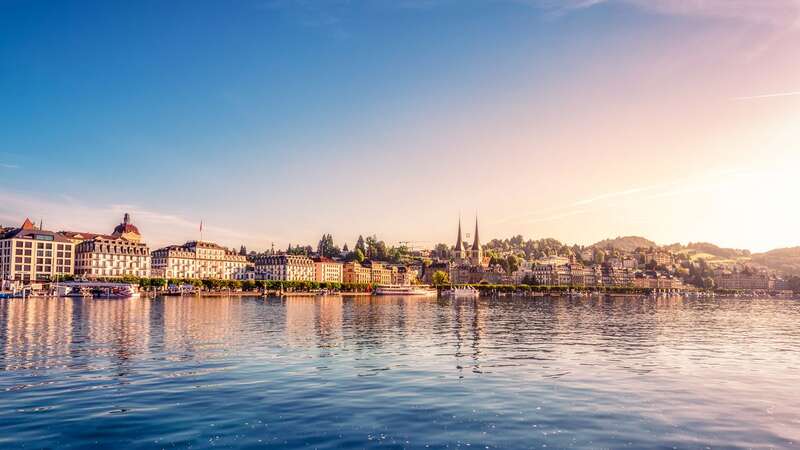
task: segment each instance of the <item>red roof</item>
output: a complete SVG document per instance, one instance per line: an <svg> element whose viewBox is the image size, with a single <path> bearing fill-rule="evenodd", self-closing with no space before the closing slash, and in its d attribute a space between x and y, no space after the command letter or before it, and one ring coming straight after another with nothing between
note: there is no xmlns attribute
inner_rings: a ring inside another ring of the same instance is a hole
<svg viewBox="0 0 800 450"><path fill-rule="evenodd" d="M140 233L137 227L132 224L128 223L122 223L124 224L119 224L114 230L113 234L120 234L129 233L140 234Z"/></svg>
<svg viewBox="0 0 800 450"><path fill-rule="evenodd" d="M124 214L123 222L116 227L115 228L113 234L118 235L129 233L140 235L138 228L131 223L130 215L127 213Z"/></svg>

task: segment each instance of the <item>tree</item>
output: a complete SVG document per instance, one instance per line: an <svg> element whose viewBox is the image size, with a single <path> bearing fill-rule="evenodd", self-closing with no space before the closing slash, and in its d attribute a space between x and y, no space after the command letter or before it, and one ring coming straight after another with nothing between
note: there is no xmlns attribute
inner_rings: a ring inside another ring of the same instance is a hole
<svg viewBox="0 0 800 450"><path fill-rule="evenodd" d="M377 241L374 246L375 248L373 255L371 257L375 258L378 260L385 261L389 259L388 249L386 243L383 241Z"/></svg>
<svg viewBox="0 0 800 450"><path fill-rule="evenodd" d="M287 254L294 255L307 255L311 253L313 251L311 246L304 246L306 247L301 246L291 247L291 244L287 250Z"/></svg>
<svg viewBox="0 0 800 450"><path fill-rule="evenodd" d="M346 243L345 243L342 248L342 253L346 254L349 253L349 249Z"/></svg>
<svg viewBox="0 0 800 450"><path fill-rule="evenodd" d="M449 247L445 244L444 243L440 243L435 246L434 250L434 254L437 258L444 259L448 257L450 251Z"/></svg>
<svg viewBox="0 0 800 450"><path fill-rule="evenodd" d="M435 286L440 286L445 285L450 283L449 277L448 273L441 270L438 270L433 273L432 277L432 281Z"/></svg>
<svg viewBox="0 0 800 450"><path fill-rule="evenodd" d="M324 234L318 243L318 247L317 251L320 256L337 257L341 255L341 250L334 245L333 239L331 234Z"/></svg>
<svg viewBox="0 0 800 450"><path fill-rule="evenodd" d="M605 261L605 252L599 250L595 252L595 263L598 264L603 264Z"/></svg>
<svg viewBox="0 0 800 450"><path fill-rule="evenodd" d="M368 236L365 241L366 245L366 256L371 259L376 257L377 238L373 235L374 236Z"/></svg>
<svg viewBox="0 0 800 450"><path fill-rule="evenodd" d="M800 292L800 277L794 276L788 280L788 286L792 291L796 292Z"/></svg>
<svg viewBox="0 0 800 450"><path fill-rule="evenodd" d="M519 266L519 262L516 256L512 255L508 255L506 259L507 263L506 270L509 275L513 273L518 270Z"/></svg>
<svg viewBox="0 0 800 450"><path fill-rule="evenodd" d="M355 248L356 250L360 250L362 255L365 255L367 252L364 239L361 235L359 235Z"/></svg>
<svg viewBox="0 0 800 450"><path fill-rule="evenodd" d="M361 249L357 248L355 249L354 256L355 260L359 262L360 263L364 261L365 257L365 256Z"/></svg>
<svg viewBox="0 0 800 450"><path fill-rule="evenodd" d="M157 289L161 289L167 285L167 280L163 278L152 278L150 281L150 285L155 288Z"/></svg>

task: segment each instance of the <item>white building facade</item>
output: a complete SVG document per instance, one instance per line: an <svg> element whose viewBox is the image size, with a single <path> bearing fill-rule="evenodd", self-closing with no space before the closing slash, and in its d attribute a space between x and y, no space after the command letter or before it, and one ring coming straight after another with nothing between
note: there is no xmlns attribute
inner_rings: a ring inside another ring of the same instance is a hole
<svg viewBox="0 0 800 450"><path fill-rule="evenodd" d="M65 231L60 233L76 244L75 251L75 274L81 277L92 278L118 278L127 276L142 277L151 277L151 257L149 247L141 241L141 235L138 229L131 223L129 214L125 214L123 221L116 227L111 235L106 235Z"/></svg>
<svg viewBox="0 0 800 450"><path fill-rule="evenodd" d="M259 256L254 259L256 275L257 279L280 281L315 281L315 265L312 259L304 255L300 255L278 254L280 255L265 255Z"/></svg>
<svg viewBox="0 0 800 450"><path fill-rule="evenodd" d="M181 246L170 246L159 249L152 252L152 275L157 277L187 279L220 279L227 280L236 279L238 273L246 271L248 264L246 257L216 244L210 242L196 241L191 241Z"/></svg>

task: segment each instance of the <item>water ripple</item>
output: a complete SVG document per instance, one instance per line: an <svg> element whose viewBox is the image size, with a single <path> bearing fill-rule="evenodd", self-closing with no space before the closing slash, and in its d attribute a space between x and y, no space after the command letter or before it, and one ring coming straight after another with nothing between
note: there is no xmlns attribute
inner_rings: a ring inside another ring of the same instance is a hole
<svg viewBox="0 0 800 450"><path fill-rule="evenodd" d="M790 448L800 443L800 404L796 388L800 373L800 303L795 301L722 299L710 301L635 298L458 300L347 297L272 299L250 298L165 298L116 301L53 299L4 300L0 307L0 448L325 448L362 448L384 445L395 448Z"/></svg>

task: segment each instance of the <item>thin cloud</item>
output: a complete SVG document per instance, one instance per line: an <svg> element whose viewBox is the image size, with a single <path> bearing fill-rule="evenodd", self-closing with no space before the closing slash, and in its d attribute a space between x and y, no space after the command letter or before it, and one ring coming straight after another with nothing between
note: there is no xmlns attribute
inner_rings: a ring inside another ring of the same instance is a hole
<svg viewBox="0 0 800 450"><path fill-rule="evenodd" d="M732 100L742 101L743 100L752 100L774 98L779 97L783 97L800 96L800 91L792 91L788 92L774 93L748 96L738 97L733 98Z"/></svg>
<svg viewBox="0 0 800 450"><path fill-rule="evenodd" d="M21 167L18 165L14 164L0 163L0 167L7 169L18 169Z"/></svg>
<svg viewBox="0 0 800 450"><path fill-rule="evenodd" d="M495 222L492 224L515 223L527 224L558 220L603 209L611 206L610 201L633 197L636 199L645 200L670 197L714 190L726 185L731 181L721 178L753 174L754 172L741 169L727 169L725 170L709 171L701 176L697 176L686 179L681 179L666 183L635 187L623 190L601 194L572 202L561 206L543 209L505 218Z"/></svg>
<svg viewBox="0 0 800 450"><path fill-rule="evenodd" d="M662 185L652 185L650 186L638 187L616 192L608 193L589 198L572 203L572 206L581 206L591 204L600 201L620 197L628 196L656 189L664 186Z"/></svg>
<svg viewBox="0 0 800 450"><path fill-rule="evenodd" d="M179 244L199 237L199 224L201 219L193 220L173 214L155 211L128 204L114 204L107 206L86 205L77 201L71 197L62 195L52 199L45 199L35 196L0 190L0 197L4 198L0 205L0 216L7 224L20 223L26 217L30 217L33 221L43 217L45 228L49 229L91 232L101 232L126 212L132 214L134 220L145 235L145 240L154 248L168 244ZM265 246L274 239L270 236L256 234L244 231L215 226L205 221L203 226L205 238L222 242L232 245L244 244Z"/></svg>
<svg viewBox="0 0 800 450"><path fill-rule="evenodd" d="M512 0L518 3L526 4L552 12L556 16L564 15L574 11L582 10L605 4L630 5L647 12L665 15L718 18L796 28L800 14L800 1L796 0L698 0L694 1L682 0Z"/></svg>

